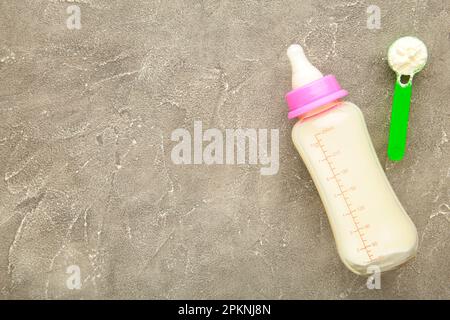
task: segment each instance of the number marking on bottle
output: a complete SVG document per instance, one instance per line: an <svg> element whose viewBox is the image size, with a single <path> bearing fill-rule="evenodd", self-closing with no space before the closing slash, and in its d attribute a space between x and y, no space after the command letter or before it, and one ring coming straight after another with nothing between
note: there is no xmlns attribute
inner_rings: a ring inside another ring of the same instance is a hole
<svg viewBox="0 0 450 320"><path fill-rule="evenodd" d="M370 224L362 225L357 214L365 210L365 206L360 206L355 209L350 200L349 193L358 189L356 186L352 186L345 188L341 179L337 176L347 174L349 169L345 168L340 170L336 169L335 165L333 162L332 158L340 154L339 150L331 153L326 149L322 139L319 136L329 132L335 128L329 127L314 135L315 137L315 142L311 145L320 149L324 157L321 161L327 164L331 172L331 176L327 177L327 181L335 181L339 191L340 192L334 195L337 197L342 197L347 209L343 216L352 218L351 219L355 228L349 232L353 235L357 235L363 246L357 249L358 252L365 252L371 263L375 258L371 248L377 245L375 242L369 243L365 235L364 231L370 228Z"/></svg>

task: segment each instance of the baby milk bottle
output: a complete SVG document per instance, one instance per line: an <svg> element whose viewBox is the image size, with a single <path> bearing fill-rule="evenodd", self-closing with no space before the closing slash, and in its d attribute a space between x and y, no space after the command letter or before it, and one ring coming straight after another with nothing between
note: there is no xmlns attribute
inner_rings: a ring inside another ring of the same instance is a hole
<svg viewBox="0 0 450 320"><path fill-rule="evenodd" d="M393 269L414 256L416 252L418 240L416 228L397 198L379 162L373 146L361 111L355 104L339 100L349 93L342 89L333 75L324 76L308 61L300 45L291 45L287 52L292 66L292 84L293 90L286 95L286 100L289 107L288 119L299 118L292 131L293 142L311 175L325 208L335 240L338 252L343 263L353 272L362 275L372 273L376 266L382 271Z"/></svg>

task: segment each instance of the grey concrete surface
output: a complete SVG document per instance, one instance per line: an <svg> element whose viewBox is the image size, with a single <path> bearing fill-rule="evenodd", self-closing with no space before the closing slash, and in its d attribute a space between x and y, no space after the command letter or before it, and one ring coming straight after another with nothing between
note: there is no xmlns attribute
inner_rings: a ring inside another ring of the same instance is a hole
<svg viewBox="0 0 450 320"><path fill-rule="evenodd" d="M449 120L450 86L450 1L236 1L0 0L0 299L71 299L146 298L349 299L450 298ZM292 144L283 95L290 89L290 72L285 50L293 41L302 44L313 62L325 73L333 73L350 93L348 99L361 107L380 160L395 191L419 230L420 246L416 259L399 269L382 275L382 290L367 290L364 277L354 275L340 263L323 206L307 171ZM176 128L192 129L195 120L202 120L204 128L264 128L280 130L280 169L277 175L261 176L257 165L174 165L170 156L174 144L169 137ZM395 77L385 59L388 45L402 35L417 35L427 44L430 55L428 66L415 78L407 158L398 164L387 161L386 152L391 94ZM81 29L68 30L66 8L75 3L81 10ZM367 29L367 6L374 4L381 8L381 29ZM80 267L81 289L69 290L67 267L74 265Z"/></svg>

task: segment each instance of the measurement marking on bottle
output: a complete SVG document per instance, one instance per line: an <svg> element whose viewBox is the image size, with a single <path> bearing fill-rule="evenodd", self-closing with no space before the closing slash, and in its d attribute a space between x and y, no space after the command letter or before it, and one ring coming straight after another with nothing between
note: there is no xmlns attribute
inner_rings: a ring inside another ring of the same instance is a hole
<svg viewBox="0 0 450 320"><path fill-rule="evenodd" d="M369 244L363 231L369 229L370 225L367 224L362 226L356 213L364 210L363 206L358 207L358 209L352 209L352 205L349 198L348 193L357 189L355 186L345 189L341 179L336 178L338 175L347 173L349 169L344 169L338 172L332 161L331 157L340 154L339 150L331 154L326 150L322 140L318 136L324 134L334 129L331 127L323 130L320 133L314 134L316 141L313 145L319 147L324 157L325 158L320 160L327 163L332 175L326 179L329 181L335 180L340 192L334 195L343 199L348 211L343 214L343 216L349 216L352 220L355 229L349 232L352 234L357 234L362 243L362 247L358 248L358 252L363 251L367 254L370 263L375 259L371 249L375 244Z"/></svg>
<svg viewBox="0 0 450 320"><path fill-rule="evenodd" d="M346 216L351 216L353 212L356 212L356 210L351 210L346 213L342 215L345 217Z"/></svg>

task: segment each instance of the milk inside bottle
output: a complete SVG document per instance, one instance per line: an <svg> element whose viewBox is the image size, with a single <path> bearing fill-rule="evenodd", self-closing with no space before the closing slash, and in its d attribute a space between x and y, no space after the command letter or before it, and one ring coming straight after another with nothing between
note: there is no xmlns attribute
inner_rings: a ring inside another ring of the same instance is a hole
<svg viewBox="0 0 450 320"><path fill-rule="evenodd" d="M404 263L415 255L418 241L416 228L396 196L380 164L371 141L362 112L354 103L340 101L348 92L342 89L333 75L324 76L308 61L300 45L291 45L287 51L292 69L292 90L285 96L289 109L288 119L299 118L292 131L292 139L308 170L311 175L327 213L339 255L344 264L353 272L362 275L372 273L372 266L376 266L382 271L390 270Z"/></svg>

